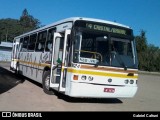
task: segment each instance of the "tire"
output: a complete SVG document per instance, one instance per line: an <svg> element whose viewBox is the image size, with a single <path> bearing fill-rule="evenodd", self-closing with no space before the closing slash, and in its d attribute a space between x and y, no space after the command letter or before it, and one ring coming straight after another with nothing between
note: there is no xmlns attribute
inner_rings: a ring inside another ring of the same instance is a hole
<svg viewBox="0 0 160 120"><path fill-rule="evenodd" d="M51 90L50 89L49 85L50 79L50 71L45 71L43 75L42 82L43 90L46 94L51 95L53 95L55 93Z"/></svg>
<svg viewBox="0 0 160 120"><path fill-rule="evenodd" d="M15 74L18 75L19 75L19 63L16 64Z"/></svg>

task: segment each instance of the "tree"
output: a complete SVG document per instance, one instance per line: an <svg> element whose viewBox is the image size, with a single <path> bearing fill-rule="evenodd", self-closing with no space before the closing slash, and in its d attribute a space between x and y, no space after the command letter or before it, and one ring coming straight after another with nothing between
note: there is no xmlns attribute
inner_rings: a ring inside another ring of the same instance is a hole
<svg viewBox="0 0 160 120"><path fill-rule="evenodd" d="M23 28L19 23L19 20L8 18L6 19L0 19L0 39L3 41L11 41L11 43L14 38L15 37L21 34L22 34Z"/></svg>
<svg viewBox="0 0 160 120"><path fill-rule="evenodd" d="M156 66L156 70L160 72L160 47L159 50L157 52L157 57L155 61Z"/></svg>
<svg viewBox="0 0 160 120"><path fill-rule="evenodd" d="M151 44L148 45L147 43L146 32L143 30L142 29L140 35L135 37L137 50L138 55L139 67L140 70L151 71L160 71L160 48L155 46Z"/></svg>
<svg viewBox="0 0 160 120"><path fill-rule="evenodd" d="M146 66L146 70L149 71L156 71L156 63L157 55L158 47L153 46L155 45L149 44L151 45L148 45L146 53L146 57L145 55L146 59L146 64L147 62Z"/></svg>
<svg viewBox="0 0 160 120"><path fill-rule="evenodd" d="M40 23L38 19L34 18L31 14L30 16L27 10L28 9L24 9L20 18L20 23L23 27L24 28L23 32L27 32L33 30L37 28L39 28Z"/></svg>
<svg viewBox="0 0 160 120"><path fill-rule="evenodd" d="M39 20L35 18L31 15L30 16L27 10L28 9L24 9L21 16L19 20L17 19L8 18L6 19L0 19L0 40L3 41L8 41L12 42L14 38L15 37L21 34L35 29L39 27L40 25L40 24Z"/></svg>
<svg viewBox="0 0 160 120"><path fill-rule="evenodd" d="M146 36L146 32L143 30L141 30L140 35L141 36L136 36L135 38L137 45L137 50L138 52L145 51L146 51L147 47L147 40L145 34Z"/></svg>
<svg viewBox="0 0 160 120"><path fill-rule="evenodd" d="M135 38L136 42L136 47L138 55L139 65L139 69L142 70L146 70L146 66L147 62L146 64L146 59L145 55L147 50L147 40L145 34L146 34L144 30L141 30L140 36L136 36Z"/></svg>

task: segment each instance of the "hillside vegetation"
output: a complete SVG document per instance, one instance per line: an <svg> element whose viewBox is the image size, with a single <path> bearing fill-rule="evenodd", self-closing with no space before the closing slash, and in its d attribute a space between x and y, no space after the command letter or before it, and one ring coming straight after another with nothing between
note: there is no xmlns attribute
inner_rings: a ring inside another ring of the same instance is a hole
<svg viewBox="0 0 160 120"><path fill-rule="evenodd" d="M28 13L27 9L24 9L24 12L23 10L22 14L19 19L14 19L10 18L4 19L0 19L0 40L7 41L13 42L12 41L14 37L26 32L33 30L40 27L40 23L38 19L34 18L33 16Z"/></svg>

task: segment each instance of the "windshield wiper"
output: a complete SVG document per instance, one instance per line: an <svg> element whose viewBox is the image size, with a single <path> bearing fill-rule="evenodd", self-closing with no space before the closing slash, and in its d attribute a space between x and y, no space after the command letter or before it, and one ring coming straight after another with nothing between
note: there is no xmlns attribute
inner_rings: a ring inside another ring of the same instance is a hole
<svg viewBox="0 0 160 120"><path fill-rule="evenodd" d="M118 55L118 58L115 56L116 57L118 62L119 62L120 65L124 67L124 70L127 70L127 67L121 57L117 51L113 51L115 52L112 54L117 55Z"/></svg>

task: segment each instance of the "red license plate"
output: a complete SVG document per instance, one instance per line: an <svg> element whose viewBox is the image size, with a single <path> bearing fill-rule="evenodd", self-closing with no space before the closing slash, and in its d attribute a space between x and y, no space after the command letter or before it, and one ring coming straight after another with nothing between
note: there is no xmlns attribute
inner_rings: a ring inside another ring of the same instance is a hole
<svg viewBox="0 0 160 120"><path fill-rule="evenodd" d="M104 88L104 92L113 93L115 92L115 88Z"/></svg>

